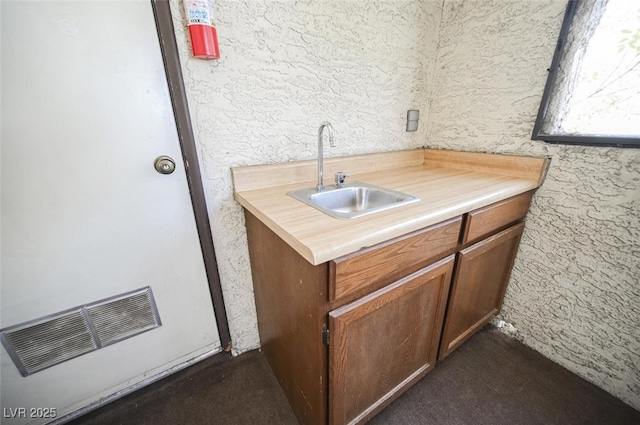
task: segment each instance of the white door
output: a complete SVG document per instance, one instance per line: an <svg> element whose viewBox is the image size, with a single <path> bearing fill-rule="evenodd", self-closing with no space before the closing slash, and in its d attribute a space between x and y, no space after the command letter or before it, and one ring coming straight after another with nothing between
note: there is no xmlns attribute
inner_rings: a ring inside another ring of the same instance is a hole
<svg viewBox="0 0 640 425"><path fill-rule="evenodd" d="M1 172L1 329L150 285L163 326L23 377L3 346L1 356L1 423L45 423L41 409L55 408L57 418L198 357L220 350L219 340L158 40L150 1L2 1L1 6ZM152 167L155 157L168 154L178 165L173 174L161 174Z"/></svg>

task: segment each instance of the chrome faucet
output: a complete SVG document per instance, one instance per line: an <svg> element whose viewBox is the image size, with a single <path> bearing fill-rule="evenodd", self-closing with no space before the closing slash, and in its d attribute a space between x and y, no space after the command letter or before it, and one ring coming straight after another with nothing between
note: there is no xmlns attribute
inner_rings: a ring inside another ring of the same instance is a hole
<svg viewBox="0 0 640 425"><path fill-rule="evenodd" d="M329 132L329 140L331 148L336 146L334 138L332 125L327 121L321 122L318 132L318 183L316 187L316 191L319 192L323 191L325 187L323 183L323 131L326 126Z"/></svg>

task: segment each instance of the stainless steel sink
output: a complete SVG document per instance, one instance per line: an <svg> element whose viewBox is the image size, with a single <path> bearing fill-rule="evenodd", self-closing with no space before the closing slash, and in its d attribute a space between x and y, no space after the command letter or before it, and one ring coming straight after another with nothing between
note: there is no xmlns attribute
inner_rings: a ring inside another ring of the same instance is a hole
<svg viewBox="0 0 640 425"><path fill-rule="evenodd" d="M400 192L361 182L350 182L339 188L334 186L325 188L325 190L318 192L316 188L303 189L289 192L286 194L335 218L349 219L386 210L410 203L419 201L420 198Z"/></svg>

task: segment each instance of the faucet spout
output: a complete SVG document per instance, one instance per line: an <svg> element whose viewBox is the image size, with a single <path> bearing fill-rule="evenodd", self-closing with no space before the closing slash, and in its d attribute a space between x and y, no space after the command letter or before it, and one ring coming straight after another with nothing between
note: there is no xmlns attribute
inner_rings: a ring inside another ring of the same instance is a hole
<svg viewBox="0 0 640 425"><path fill-rule="evenodd" d="M330 135L329 136L330 147L335 147L336 145L334 138L333 127L328 121L321 122L318 132L318 182L316 188L318 192L324 191L325 187L323 183L323 131L326 127Z"/></svg>

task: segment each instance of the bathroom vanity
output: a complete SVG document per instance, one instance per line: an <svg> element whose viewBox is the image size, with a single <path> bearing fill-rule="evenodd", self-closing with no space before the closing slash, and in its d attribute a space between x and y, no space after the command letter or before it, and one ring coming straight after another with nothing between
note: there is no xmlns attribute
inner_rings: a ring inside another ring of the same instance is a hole
<svg viewBox="0 0 640 425"><path fill-rule="evenodd" d="M301 424L341 424L364 423L421 378L499 312L524 226L523 222L534 192L543 181L550 159L425 149L327 159L324 164L328 177L342 170L353 179L420 197L419 201L389 210L349 220L334 218L289 196L287 192L314 186L315 161L307 161L232 169L236 199L244 208L262 349Z"/></svg>

